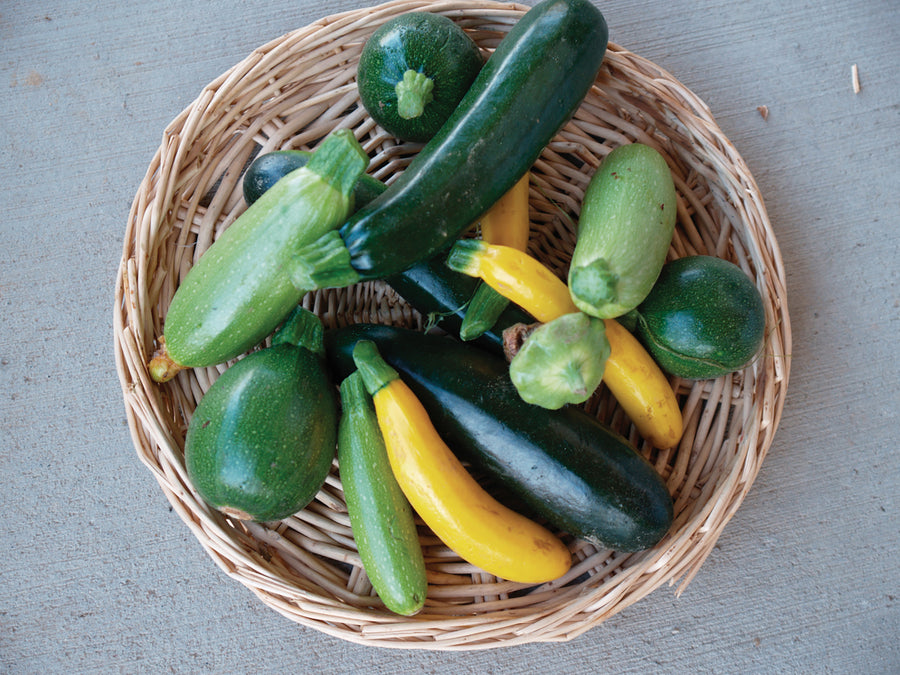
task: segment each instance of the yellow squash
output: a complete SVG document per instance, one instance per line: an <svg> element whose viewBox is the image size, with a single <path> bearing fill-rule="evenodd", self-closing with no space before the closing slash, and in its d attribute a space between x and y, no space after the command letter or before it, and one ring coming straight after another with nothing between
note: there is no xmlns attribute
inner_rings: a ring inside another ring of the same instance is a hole
<svg viewBox="0 0 900 675"><path fill-rule="evenodd" d="M437 433L426 411L415 395L382 358L371 341L360 341L353 350L354 360L373 399L378 421L386 446L392 470L403 492L419 516L446 545L468 562L500 578L523 583L542 583L561 577L571 567L571 555L565 544L547 529L497 502L470 475Z"/></svg>
<svg viewBox="0 0 900 675"><path fill-rule="evenodd" d="M566 285L539 261L526 253L512 247L488 244L480 240L468 239L456 241L446 263L453 269L470 276L479 277L498 292L520 306L541 322L547 322L563 314L579 311L572 301Z"/></svg>
<svg viewBox="0 0 900 675"><path fill-rule="evenodd" d="M676 397L664 373L640 343L615 320L607 319L605 323L610 349L604 372L603 379L612 394L628 415L641 435L661 450L674 447L680 439L683 431L683 419ZM447 262L453 269L480 278L542 322L547 322L564 315L579 311L573 302L566 285L539 261L523 252L507 247L490 245L472 240L463 240L455 243Z"/></svg>
<svg viewBox="0 0 900 675"><path fill-rule="evenodd" d="M526 250L529 237L529 190L530 174L526 172L523 176L481 219L481 237L483 241L492 244L508 246L522 251Z"/></svg>
<svg viewBox="0 0 900 675"><path fill-rule="evenodd" d="M525 251L528 243L530 226L529 215L529 186L530 176L527 172L518 182L497 201L480 220L481 239L487 243L508 246L515 249ZM493 327L509 304L509 300L489 285L481 282L469 301L461 324L459 333L462 340L466 341L478 338Z"/></svg>

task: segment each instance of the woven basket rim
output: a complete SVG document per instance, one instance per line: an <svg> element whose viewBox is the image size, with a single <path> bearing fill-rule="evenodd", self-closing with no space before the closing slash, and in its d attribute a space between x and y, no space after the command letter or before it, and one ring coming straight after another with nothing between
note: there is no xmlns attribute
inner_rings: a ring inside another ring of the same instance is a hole
<svg viewBox="0 0 900 675"><path fill-rule="evenodd" d="M240 213L239 176L252 151L280 149L340 126L353 127L365 149L376 156L371 173L387 180L414 150L392 141L355 107L355 84L349 72L363 35L395 13L423 10L446 14L467 28L488 50L529 7L517 3L396 0L328 16L266 43L214 80L168 126L131 206L116 283L114 329L116 363L134 447L178 515L221 569L291 621L358 644L407 649L480 649L574 638L668 582L680 594L696 574L753 483L781 418L789 376L791 337L783 262L758 186L736 148L723 134L706 104L666 70L612 42L597 82L577 115L539 159L537 193L552 192L554 203L577 213L577 194L602 152L635 139L659 147L675 167L679 201L679 234L671 255L677 257L699 250L734 260L757 281L766 303L767 353L743 373L698 383L673 380L684 406L686 437L672 454L640 446L674 488L677 516L671 532L656 548L630 555L599 551L582 541L571 545L581 583L571 576L526 595L516 595L516 586L462 571L449 562L435 565L442 575L468 578L474 600L466 604L452 587L433 583L438 599L416 618L397 617L376 605L359 605L366 592L365 580L343 527L339 475L335 470L314 505L285 525L236 524L206 506L192 490L183 467L184 416L226 365L180 375L176 385L156 386L144 370L164 317L165 301L191 262L187 253L205 248ZM354 322L372 308L384 321L420 325L422 320L385 286L369 283L358 288L306 296L303 304L323 316ZM570 243L568 231L543 210L534 252L561 268L567 262L556 250ZM640 442L610 402L599 399L588 408ZM303 98L291 98L303 64L314 73L303 80ZM347 581L339 573L340 565L353 568ZM273 100L285 103L273 114Z"/></svg>

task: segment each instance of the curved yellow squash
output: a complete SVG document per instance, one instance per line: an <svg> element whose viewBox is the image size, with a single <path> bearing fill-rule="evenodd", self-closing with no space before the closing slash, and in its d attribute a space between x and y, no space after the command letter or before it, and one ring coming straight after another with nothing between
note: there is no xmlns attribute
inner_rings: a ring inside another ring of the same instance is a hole
<svg viewBox="0 0 900 675"><path fill-rule="evenodd" d="M541 583L561 577L571 567L571 555L564 543L545 528L497 502L471 476L439 436L421 403L403 381L396 378L376 392L373 397L380 428L384 437L391 466L399 485L416 512L442 541L465 560L492 574L507 580L526 583Z"/></svg>
<svg viewBox="0 0 900 675"><path fill-rule="evenodd" d="M638 340L615 320L607 318L605 325L611 352L605 366L603 381L644 438L660 449L674 448L683 434L683 419L676 397L664 373ZM485 244L481 242L459 241L454 247L447 264L463 273L479 277L540 321L547 322L564 315L579 311L572 300L567 285L538 260L525 253L509 247Z"/></svg>

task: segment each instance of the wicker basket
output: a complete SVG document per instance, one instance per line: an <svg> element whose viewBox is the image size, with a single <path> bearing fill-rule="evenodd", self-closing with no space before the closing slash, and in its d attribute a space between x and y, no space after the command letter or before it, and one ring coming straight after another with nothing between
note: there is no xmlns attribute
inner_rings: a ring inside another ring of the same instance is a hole
<svg viewBox="0 0 900 675"><path fill-rule="evenodd" d="M151 470L174 508L218 565L283 616L326 633L363 644L402 648L471 649L572 639L667 582L680 592L696 573L752 484L781 417L789 371L790 334L782 262L759 191L742 158L717 126L705 104L676 79L653 64L612 43L595 85L574 117L546 149L533 169L530 196L532 226L529 250L564 278L574 243L573 224L592 171L612 148L635 140L651 145L667 157L679 195L677 229L669 256L708 253L734 261L755 280L766 302L767 338L764 356L741 372L710 381L672 381L683 408L686 431L678 448L663 452L644 444L603 388L586 407L630 438L663 475L675 500L675 524L655 548L638 554L615 553L580 541L570 543L575 565L566 577L533 589L494 578L464 563L421 528L430 582L427 607L413 619L395 616L381 606L366 577L353 542L336 464L316 500L302 512L274 526L236 522L206 506L186 478L183 451L186 426L197 402L225 367L190 370L162 387L150 381L145 366L162 331L166 310L180 279L209 245L245 208L241 193L241 170L257 151L310 147L334 128L352 128L371 158L370 173L390 183L419 147L400 143L374 124L359 103L354 68L363 42L378 25L398 13L424 9L454 18L488 52L530 7L510 3L400 0L328 17L259 48L212 83L170 125L138 191L129 216L116 288L115 337L117 364L132 436L141 460ZM309 293L302 301L330 326L366 321L421 327L422 318L384 284L370 281L350 288Z"/></svg>

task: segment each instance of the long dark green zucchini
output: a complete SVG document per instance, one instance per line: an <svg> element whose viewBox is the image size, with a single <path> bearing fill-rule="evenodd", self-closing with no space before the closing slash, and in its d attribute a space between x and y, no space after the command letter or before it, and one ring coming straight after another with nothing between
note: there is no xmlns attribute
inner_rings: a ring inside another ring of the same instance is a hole
<svg viewBox="0 0 900 675"><path fill-rule="evenodd" d="M623 438L577 407L547 410L523 402L509 379L507 362L483 349L456 340L389 326L360 324L326 332L326 354L336 379L347 375L355 368L350 351L359 339L373 340L384 358L398 371L423 404L441 436L459 456L482 469L535 513L557 528L576 536L619 551L643 550L657 543L669 529L673 516L673 502L659 473Z"/></svg>
<svg viewBox="0 0 900 675"><path fill-rule="evenodd" d="M589 0L545 0L530 9L499 44L452 115L385 193L352 216L344 225L313 244L303 254L307 287L345 286L363 279L384 278L445 249L487 210L524 175L560 128L570 119L595 80L607 47L608 31L604 17Z"/></svg>

